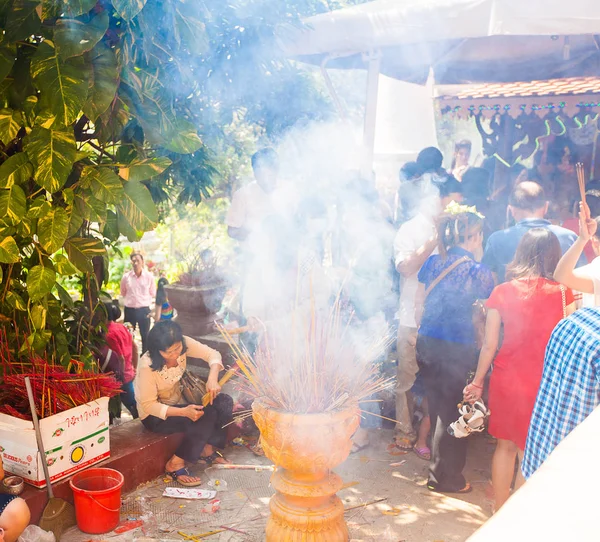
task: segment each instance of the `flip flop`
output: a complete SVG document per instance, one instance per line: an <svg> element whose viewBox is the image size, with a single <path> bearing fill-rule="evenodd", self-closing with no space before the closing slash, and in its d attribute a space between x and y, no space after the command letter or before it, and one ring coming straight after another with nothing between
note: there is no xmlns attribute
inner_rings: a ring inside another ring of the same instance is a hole
<svg viewBox="0 0 600 542"><path fill-rule="evenodd" d="M210 466L214 463L222 464L229 463L221 452L217 451L214 451L213 453L208 456L201 456L198 461L203 461L207 464L206 465ZM222 459L225 460L221 462L217 462L218 459Z"/></svg>
<svg viewBox="0 0 600 542"><path fill-rule="evenodd" d="M429 483L427 485L427 489L433 492L453 494L465 494L470 493L473 489L469 482L466 482L465 486L461 489L456 490L446 489L441 488Z"/></svg>
<svg viewBox="0 0 600 542"><path fill-rule="evenodd" d="M196 482L189 482L181 481L179 478L183 476L194 478L198 478L199 477L192 476L187 468L184 467L175 471L165 471L166 475L181 485L187 487L196 487L202 485L202 480L200 479Z"/></svg>
<svg viewBox="0 0 600 542"><path fill-rule="evenodd" d="M431 459L431 450L426 446L424 447L413 447L413 452L421 459L428 461Z"/></svg>

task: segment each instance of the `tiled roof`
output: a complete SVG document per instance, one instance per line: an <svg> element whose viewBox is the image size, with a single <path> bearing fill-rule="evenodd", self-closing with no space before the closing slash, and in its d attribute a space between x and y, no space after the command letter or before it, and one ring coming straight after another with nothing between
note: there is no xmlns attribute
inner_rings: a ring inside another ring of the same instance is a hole
<svg viewBox="0 0 600 542"><path fill-rule="evenodd" d="M600 93L600 78L592 77L580 77L540 81L505 83L494 83L469 86L449 95L439 96L443 101L445 98L462 99L503 98L542 96L558 96Z"/></svg>

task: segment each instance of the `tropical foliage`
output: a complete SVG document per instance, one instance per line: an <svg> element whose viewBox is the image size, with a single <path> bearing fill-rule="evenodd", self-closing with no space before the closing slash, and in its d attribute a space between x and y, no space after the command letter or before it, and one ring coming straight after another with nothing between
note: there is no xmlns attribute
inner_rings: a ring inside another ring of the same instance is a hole
<svg viewBox="0 0 600 542"><path fill-rule="evenodd" d="M87 360L94 330L90 324L96 298L107 273L107 251L122 235L132 241L154 228L172 203L197 204L208 197L221 172L213 152L236 138L226 129L240 120L257 124L262 132L270 136L302 119L327 115L328 101L297 69L274 53L273 41L276 24L298 23L299 17L335 7L321 0L241 0L227 2L194 0L0 0L0 122L0 321L5 327L12 350L26 356L32 349L65 363L75 355ZM86 296L76 304L60 283L78 275Z"/></svg>

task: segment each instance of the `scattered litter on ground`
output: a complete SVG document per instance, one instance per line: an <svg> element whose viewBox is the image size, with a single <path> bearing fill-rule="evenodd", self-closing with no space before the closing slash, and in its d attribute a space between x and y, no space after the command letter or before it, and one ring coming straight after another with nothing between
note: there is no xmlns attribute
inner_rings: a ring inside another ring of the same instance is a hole
<svg viewBox="0 0 600 542"><path fill-rule="evenodd" d="M162 495L166 497L177 498L194 500L203 499L213 499L216 495L216 491L212 490L208 490L195 488L188 488L166 487Z"/></svg>
<svg viewBox="0 0 600 542"><path fill-rule="evenodd" d="M208 514L212 514L220 510L221 501L218 499L214 499L210 501L209 500L208 506L202 509L202 512Z"/></svg>
<svg viewBox="0 0 600 542"><path fill-rule="evenodd" d="M119 534L133 530L143 526L144 523L143 520L128 520L120 523L114 531L115 533Z"/></svg>
<svg viewBox="0 0 600 542"><path fill-rule="evenodd" d="M226 481L221 479L210 479L207 485L211 488L216 491L225 491L228 489L228 485Z"/></svg>
<svg viewBox="0 0 600 542"><path fill-rule="evenodd" d="M402 465L406 463L407 461L408 460L403 460L403 461L392 463L390 463L389 467L397 467Z"/></svg>

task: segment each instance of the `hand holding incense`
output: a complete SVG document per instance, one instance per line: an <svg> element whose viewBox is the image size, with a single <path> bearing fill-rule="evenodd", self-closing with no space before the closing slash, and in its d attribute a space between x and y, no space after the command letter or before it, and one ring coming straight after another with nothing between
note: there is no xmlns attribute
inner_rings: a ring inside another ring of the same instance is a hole
<svg viewBox="0 0 600 542"><path fill-rule="evenodd" d="M590 219L590 213L589 208L586 201L586 192L585 171L583 163L577 162L575 166L578 182L580 194L580 198L582 203L582 208L586 214L586 218Z"/></svg>

